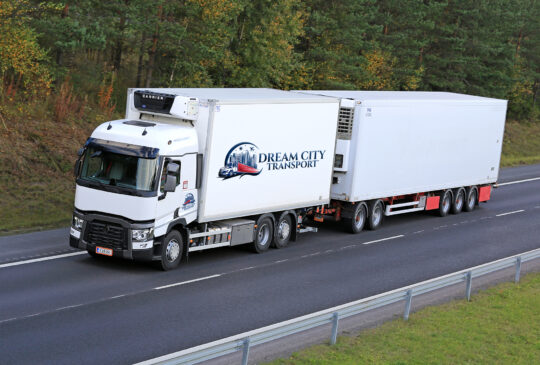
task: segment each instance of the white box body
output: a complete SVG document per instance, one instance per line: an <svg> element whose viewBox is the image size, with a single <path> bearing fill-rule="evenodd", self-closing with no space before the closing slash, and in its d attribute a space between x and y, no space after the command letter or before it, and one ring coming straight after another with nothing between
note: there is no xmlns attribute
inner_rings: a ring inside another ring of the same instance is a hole
<svg viewBox="0 0 540 365"><path fill-rule="evenodd" d="M507 104L505 100L493 99L460 94L437 92L332 91L307 91L306 93L337 97L348 103L354 100L354 117L350 140L337 139L337 152L347 150L349 155L344 158L345 165L340 169L335 167L331 196L333 200L357 201L439 190L458 187L494 183L498 177Z"/></svg>
<svg viewBox="0 0 540 365"><path fill-rule="evenodd" d="M269 89L145 89L153 92L177 95L174 103L182 96L199 100L196 120L192 123L197 132L199 153L203 155L202 172L198 200L198 222L206 222L326 204L330 202L330 190L333 168L339 100L335 98L307 95ZM250 173L224 177L225 173L235 174L235 167L227 167L243 159L245 163L255 166ZM133 108L129 100L126 118L149 118ZM161 122L174 123L186 123L170 118L159 117Z"/></svg>

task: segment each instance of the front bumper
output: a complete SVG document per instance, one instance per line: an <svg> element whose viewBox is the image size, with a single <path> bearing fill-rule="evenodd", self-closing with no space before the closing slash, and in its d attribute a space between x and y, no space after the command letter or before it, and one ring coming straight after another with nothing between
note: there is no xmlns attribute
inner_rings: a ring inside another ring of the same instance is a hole
<svg viewBox="0 0 540 365"><path fill-rule="evenodd" d="M70 230L70 246L74 248L95 252L97 246L113 250L113 257L145 261L160 260L160 241L155 239L144 242L133 242L131 238L131 229L143 229L153 227L154 222L132 222L122 218L103 214L91 213L86 213L77 210L73 213L84 220L81 232L72 227ZM108 237L109 230L114 232L114 236ZM96 226L101 230L96 234L95 230Z"/></svg>

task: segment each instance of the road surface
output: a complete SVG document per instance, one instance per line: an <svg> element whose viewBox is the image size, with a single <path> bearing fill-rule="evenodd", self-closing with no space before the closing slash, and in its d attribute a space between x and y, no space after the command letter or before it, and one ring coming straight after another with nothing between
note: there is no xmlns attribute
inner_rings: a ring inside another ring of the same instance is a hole
<svg viewBox="0 0 540 365"><path fill-rule="evenodd" d="M493 190L492 200L472 212L440 218L426 212L386 218L381 230L353 235L342 232L338 224L327 224L316 234L303 234L287 248L257 255L242 247L226 248L191 254L189 263L174 271L162 272L148 264L106 258L95 260L85 253L68 248L68 229L39 232L0 238L0 363L4 364L127 364L148 359L341 304L540 247L540 164L501 170L500 188Z"/></svg>

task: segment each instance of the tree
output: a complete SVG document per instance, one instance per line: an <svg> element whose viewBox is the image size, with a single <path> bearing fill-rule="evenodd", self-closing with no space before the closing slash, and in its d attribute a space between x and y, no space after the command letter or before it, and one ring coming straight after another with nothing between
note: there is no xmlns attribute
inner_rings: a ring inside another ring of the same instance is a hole
<svg viewBox="0 0 540 365"><path fill-rule="evenodd" d="M36 33L29 25L31 15L40 10L34 7L26 0L0 1L0 32L2 36L0 40L0 73L3 85L0 89L0 93L7 87L8 96L13 96L17 90L24 87L26 94L47 93L52 81L51 73L46 65L48 61L45 51L39 46Z"/></svg>

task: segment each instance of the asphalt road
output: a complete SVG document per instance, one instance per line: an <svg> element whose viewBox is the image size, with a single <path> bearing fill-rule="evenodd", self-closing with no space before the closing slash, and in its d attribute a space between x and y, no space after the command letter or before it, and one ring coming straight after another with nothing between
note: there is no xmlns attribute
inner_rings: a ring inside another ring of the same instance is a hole
<svg viewBox="0 0 540 365"><path fill-rule="evenodd" d="M190 255L190 262L174 272L162 272L148 264L104 258L97 260L68 248L68 229L62 229L0 238L0 364L93 364L97 363L126 364L144 360L320 310L494 260L540 247L540 179L505 185L492 192L492 200L472 212L440 218L425 212L387 218L382 228L374 232L365 231L357 235L343 233L338 224L327 224L316 234L304 234L287 248L256 255L241 247L217 249ZM540 177L540 164L502 170L499 183ZM58 255L72 255L61 258L20 264L21 261L46 259Z"/></svg>

